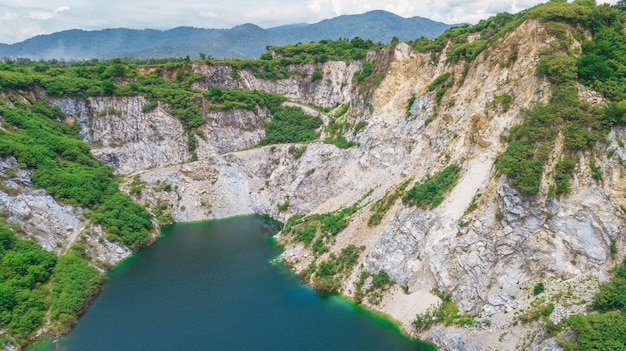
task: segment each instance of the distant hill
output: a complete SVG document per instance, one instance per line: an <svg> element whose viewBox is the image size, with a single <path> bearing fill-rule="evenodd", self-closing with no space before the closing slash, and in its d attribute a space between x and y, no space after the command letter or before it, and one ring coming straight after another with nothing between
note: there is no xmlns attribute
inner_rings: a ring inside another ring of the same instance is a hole
<svg viewBox="0 0 626 351"><path fill-rule="evenodd" d="M266 46L331 39L360 37L378 42L388 43L394 36L402 40L412 40L421 36L434 37L446 30L450 25L420 17L404 18L388 12L378 10L356 15L344 15L312 24L294 24L265 29L253 24L244 24L228 29L204 29L188 27L179 27L165 31L148 29L136 30L123 28L88 31L74 29L46 35L40 35L15 44L0 44L0 58L17 57L36 59L73 59L108 58L128 56L141 58L158 57L197 57L201 52L217 58L229 57L250 58L257 58L266 51Z"/></svg>

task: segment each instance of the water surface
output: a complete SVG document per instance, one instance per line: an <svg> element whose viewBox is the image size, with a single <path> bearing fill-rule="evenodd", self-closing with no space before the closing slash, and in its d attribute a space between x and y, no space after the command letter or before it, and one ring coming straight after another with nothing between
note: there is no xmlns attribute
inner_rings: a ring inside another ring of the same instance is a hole
<svg viewBox="0 0 626 351"><path fill-rule="evenodd" d="M270 264L270 260L281 252L268 239L279 230L276 222L255 215L226 220L174 225L163 230L163 237L111 271L102 291L69 334L51 345L52 350L107 350L398 350L435 350L431 346L411 341L402 336L394 326L370 315L337 297L320 295L283 266Z"/></svg>

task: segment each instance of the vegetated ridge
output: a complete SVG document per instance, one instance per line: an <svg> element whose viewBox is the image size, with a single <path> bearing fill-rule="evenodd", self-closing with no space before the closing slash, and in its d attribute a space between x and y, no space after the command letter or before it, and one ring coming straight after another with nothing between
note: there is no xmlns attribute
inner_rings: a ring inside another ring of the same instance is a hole
<svg viewBox="0 0 626 351"><path fill-rule="evenodd" d="M50 313L57 327L42 326L44 312L58 306L46 299L47 286L67 287L64 272L53 278L63 256L105 269L151 240L151 236L132 236L162 224L257 213L285 221L285 226L277 238L285 250L281 259L316 288L345 295L394 319L411 336L431 341L444 350L587 349L622 349L626 347L624 309L625 190L626 44L624 3L612 6L581 0L572 3L553 1L514 15L504 13L478 23L449 29L436 39L420 38L383 45L359 38L271 47L259 60L174 59L73 62L4 62L1 67L0 194L3 221L14 226L7 231L62 255L57 259L7 235L7 251L22 247L33 248L31 269L10 271L5 289L26 289L42 299L10 300L4 306L5 341L20 345L43 331L57 332L82 310L82 304L63 315ZM137 230L121 230L126 212L150 221ZM27 330L14 317L33 303ZM81 279L77 291L92 292L92 279ZM72 175L78 172L86 187L73 187Z"/></svg>
<svg viewBox="0 0 626 351"><path fill-rule="evenodd" d="M451 26L446 24L419 17L404 18L388 12L377 10L358 15L345 15L315 23L264 29L253 24L246 24L227 29L206 29L187 27L180 27L164 31L148 29L138 30L121 28L92 31L76 30L69 30L46 35L40 35L12 45L0 44L0 57L18 57L34 59L60 59L64 60L97 58L102 59L121 57L152 58L157 57L183 57L188 56L197 58L200 53L218 58L230 57L247 58L255 58L265 52L268 45L281 45L291 43L316 41L332 39L360 37L378 42L388 43L394 36L402 40L412 40L420 36L435 37Z"/></svg>

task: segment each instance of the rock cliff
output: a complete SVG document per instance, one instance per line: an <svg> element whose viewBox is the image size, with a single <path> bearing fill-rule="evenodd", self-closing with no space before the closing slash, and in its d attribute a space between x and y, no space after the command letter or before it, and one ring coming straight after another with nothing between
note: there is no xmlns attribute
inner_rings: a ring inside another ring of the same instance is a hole
<svg viewBox="0 0 626 351"><path fill-rule="evenodd" d="M316 256L310 247L282 232L277 238L285 247L282 258L300 274L314 262L320 262L350 245L363 246L356 268L342 279L340 293L356 298L361 272L386 272L395 285L382 292L379 301L363 299L363 303L394 318L407 333L450 350L495 350L550 347L554 342L542 339L539 322L519 323L520 317L537 306L532 286L544 282L547 300L554 302L554 321L585 309L599 282L607 280L615 262L611 257L611 244L624 252L624 215L619 206L626 204L622 162L626 159L626 129L615 128L601 147L615 150L611 158L601 151L596 157L604 175L602 182L594 179L588 166L591 152L578 152L579 161L572 180L572 192L559 198L549 197L546 184L538 197L522 196L493 165L506 146L503 136L522 119L520 111L549 100L551 84L535 72L541 50L555 40L538 21L528 20L469 62L447 63L444 56L435 62L430 55L417 53L406 44L400 42L390 53L371 58L386 62L384 79L371 91L360 91L351 78L361 67L361 62L330 62L292 67L303 74L277 81L261 79L246 71L234 73L231 67L193 64L193 73L200 75L193 87L204 91L210 87L256 89L279 93L298 106L315 105L326 124L340 104L351 106L344 118L348 123L368 122L365 128L344 135L359 145L345 150L322 142L299 145L254 146L266 135L263 126L269 119L267 111L238 110L210 112L200 130L207 139L198 138L197 161L192 162L186 143L188 133L162 102L151 112L141 112L147 101L142 97L70 99L53 99L54 103L81 125L81 137L92 146L92 153L126 178L127 191L136 176L143 185L135 200L169 213L174 221L191 221L257 213L285 221L293 214L321 214L359 204L347 227L326 244L330 251ZM20 223L47 249L59 250L80 233L88 233L78 209L57 204L40 191L26 190L12 197L0 191L0 200L9 210L9 219ZM462 166L458 182L437 208L423 210L395 201L377 225L368 225L374 203L410 179L411 186L451 164ZM442 302L436 291L447 293L462 313L476 315L474 326L437 326L418 334L411 324L417 315L429 312ZM456 82L440 97L427 86L443 73L450 73ZM107 243L103 256L113 262L126 255ZM43 215L40 224L58 229L43 231L23 218ZM507 94L513 98L506 109L496 103L496 95ZM28 172L20 170L11 182L28 185ZM557 140L550 154L551 169L560 152ZM323 73L323 79L312 83L307 77L315 70ZM599 104L593 93L581 87L581 95ZM515 49L516 61L502 65ZM11 160L3 161L0 170L10 167Z"/></svg>

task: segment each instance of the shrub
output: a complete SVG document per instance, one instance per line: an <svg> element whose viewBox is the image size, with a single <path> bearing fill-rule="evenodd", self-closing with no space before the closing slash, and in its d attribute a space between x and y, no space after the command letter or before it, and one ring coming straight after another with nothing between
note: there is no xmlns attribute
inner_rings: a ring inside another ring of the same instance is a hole
<svg viewBox="0 0 626 351"><path fill-rule="evenodd" d="M51 304L50 317L54 322L64 326L75 323L79 314L84 311L85 305L99 290L102 278L98 270L73 253L70 253L60 257L51 277Z"/></svg>
<svg viewBox="0 0 626 351"><path fill-rule="evenodd" d="M319 71L314 71L311 76L311 81L314 82L322 79L323 77L322 73Z"/></svg>
<svg viewBox="0 0 626 351"><path fill-rule="evenodd" d="M424 182L415 185L402 197L403 203L409 206L416 206L423 209L431 209L437 207L443 200L443 195L451 189L456 184L461 168L457 165L450 165L440 172L431 177L427 178Z"/></svg>
<svg viewBox="0 0 626 351"><path fill-rule="evenodd" d="M314 131L321 126L323 122L320 118L305 114L300 108L287 106L278 108L274 111L272 120L266 124L266 137L259 142L260 145L264 145L284 143L303 143L310 142L316 139L319 135Z"/></svg>
<svg viewBox="0 0 626 351"><path fill-rule="evenodd" d="M146 113L150 112L154 110L158 107L158 101L152 101L142 106L142 113Z"/></svg>
<svg viewBox="0 0 626 351"><path fill-rule="evenodd" d="M543 282L540 282L536 284L533 290L533 295L537 296L545 291L545 287Z"/></svg>
<svg viewBox="0 0 626 351"><path fill-rule="evenodd" d="M77 137L77 128L75 124L68 124L52 119L47 115L32 112L20 107L2 109L4 124L13 126L12 131L0 130L0 157L13 156L21 163L33 170L31 177L35 187L44 189L59 201L80 205L92 209L93 220L103 225L106 231L119 238L132 249L137 249L148 242L152 226L149 213L142 207L136 204L126 195L120 193L112 169L92 157L88 145Z"/></svg>

